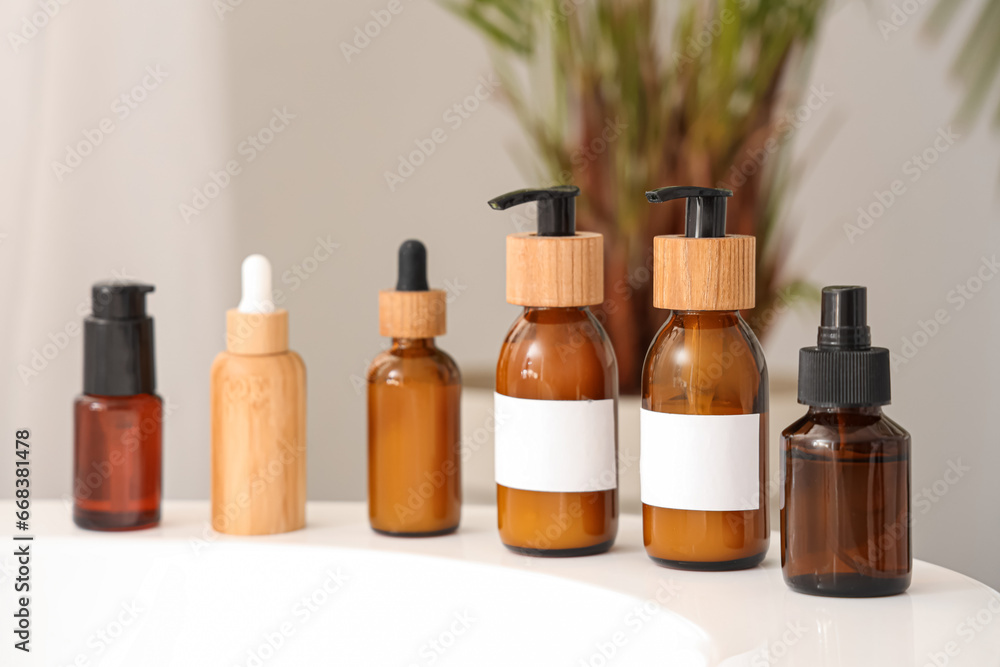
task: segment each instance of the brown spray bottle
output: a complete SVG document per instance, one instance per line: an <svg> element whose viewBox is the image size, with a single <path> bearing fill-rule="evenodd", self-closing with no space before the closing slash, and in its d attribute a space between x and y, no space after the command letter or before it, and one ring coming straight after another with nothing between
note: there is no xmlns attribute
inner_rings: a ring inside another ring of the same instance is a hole
<svg viewBox="0 0 1000 667"><path fill-rule="evenodd" d="M570 185L508 193L489 202L496 211L531 201L538 201L538 233L518 233L507 236L507 302L525 307L506 335L497 363L495 401L495 457L499 531L503 544L516 553L540 556L576 556L607 552L616 538L618 519L617 462L617 362L607 334L588 307L603 301L603 247L601 234L575 232L575 199L580 190Z"/></svg>
<svg viewBox="0 0 1000 667"><path fill-rule="evenodd" d="M890 403L890 357L888 349L872 347L867 318L867 288L854 286L824 287L817 346L800 349L798 402L808 406L808 413L784 430L781 439L782 481L780 501L782 570L787 586L802 593L838 597L873 597L902 593L910 584L912 566L910 520L910 434L882 413L882 406Z"/></svg>

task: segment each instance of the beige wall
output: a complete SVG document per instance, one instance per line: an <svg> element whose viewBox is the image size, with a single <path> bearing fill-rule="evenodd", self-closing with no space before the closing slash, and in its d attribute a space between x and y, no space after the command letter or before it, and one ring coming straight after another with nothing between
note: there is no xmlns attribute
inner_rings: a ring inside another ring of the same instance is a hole
<svg viewBox="0 0 1000 667"><path fill-rule="evenodd" d="M242 2L220 20L208 3L165 3L122 9L107 0L69 5L21 50L3 55L2 80L14 103L3 111L11 148L0 161L4 211L0 263L6 324L1 335L11 372L2 409L8 430L25 424L35 430L37 493L57 497L68 491L71 459L70 402L80 387L81 343L77 335L26 385L13 372L77 316L90 283L120 269L154 282L160 390L177 408L166 425L166 495L177 499L208 496L208 365L223 343L224 310L237 302L239 259L252 251L268 254L291 313L293 343L309 370L310 496L316 500L364 497L364 396L357 390L368 360L378 351L376 292L394 281L394 250L405 237L421 237L430 248L432 282L455 289L445 346L470 376L489 370L516 309L503 303L504 238L512 223L486 207L488 197L527 184L510 155L524 155L526 144L495 93L456 128L443 114L489 79L489 62L479 39L433 3L403 1L403 11L348 64L338 47L387 2ZM832 93L795 136L802 178L786 214L801 231L789 257L789 268L821 284L868 284L874 339L896 352L941 310L948 320L894 376L894 403L888 413L914 434L915 553L1000 586L998 521L1000 448L992 416L998 401L1000 279L989 282L969 301L948 295L999 250L997 190L1000 141L981 127L965 130L914 183L907 160L933 146L939 128L948 128L959 99L946 71L978 1L944 43L935 47L920 40L920 14L884 41L876 25L891 3L840 4L823 31L811 81ZM170 75L61 183L50 166L81 133L109 115L112 101L142 80L144 67L160 63ZM793 378L798 348L813 341L816 313L787 315L766 347L773 378ZM439 127L448 138L406 181L390 192L383 173ZM177 209L231 159L242 169L200 215L186 223ZM907 189L871 227L850 243L843 227L897 178ZM296 116L252 162L239 144L268 124L276 107ZM3 9L2 26L16 26L35 4L18 1ZM488 481L490 466L481 456L470 468ZM328 259L313 262L318 248L337 244ZM958 479L948 469L968 467Z"/></svg>

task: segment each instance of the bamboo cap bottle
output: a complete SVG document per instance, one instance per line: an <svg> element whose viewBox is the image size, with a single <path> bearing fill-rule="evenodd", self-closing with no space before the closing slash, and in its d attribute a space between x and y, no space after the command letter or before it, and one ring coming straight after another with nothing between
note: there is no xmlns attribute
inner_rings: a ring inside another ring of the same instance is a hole
<svg viewBox="0 0 1000 667"><path fill-rule="evenodd" d="M734 194L729 190L682 186L663 188L645 193L652 204L682 198L687 199L685 234L654 237L654 270L653 303L656 308L690 311L719 311L748 309L755 305L755 237L725 234L726 198Z"/></svg>
<svg viewBox="0 0 1000 667"><path fill-rule="evenodd" d="M271 268L266 257L251 254L242 264L243 296L237 308L227 311L227 349L216 357L211 372L212 480L211 495L213 528L219 532L237 535L262 535L286 532L304 527L306 506L306 370L301 358L288 347L288 312L275 308L271 287Z"/></svg>
<svg viewBox="0 0 1000 667"><path fill-rule="evenodd" d="M506 299L509 304L532 307L579 307L600 304L603 300L603 236L595 233L575 231L575 198L580 194L576 186L557 186L552 188L519 190L496 198L488 202L493 209L500 210L531 201L537 201L538 232L512 234L507 237L506 276Z"/></svg>

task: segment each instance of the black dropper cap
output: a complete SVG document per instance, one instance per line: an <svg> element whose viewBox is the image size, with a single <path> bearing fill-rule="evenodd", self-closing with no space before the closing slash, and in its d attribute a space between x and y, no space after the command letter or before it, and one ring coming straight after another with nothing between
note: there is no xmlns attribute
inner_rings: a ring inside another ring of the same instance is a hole
<svg viewBox="0 0 1000 667"><path fill-rule="evenodd" d="M430 290L427 278L427 253L424 245L420 240L406 240L400 247L398 255L398 275L396 290L409 292Z"/></svg>
<svg viewBox="0 0 1000 667"><path fill-rule="evenodd" d="M116 281L95 283L92 288L92 313L84 322L84 393L90 395L127 396L155 393L155 379L153 321L146 313L145 294L154 291L153 285Z"/></svg>
<svg viewBox="0 0 1000 667"><path fill-rule="evenodd" d="M575 186L563 185L549 188L517 190L492 199L487 203L495 210L504 210L510 207L537 200L537 236L566 237L575 235L575 197L579 196L580 190Z"/></svg>
<svg viewBox="0 0 1000 667"><path fill-rule="evenodd" d="M889 351L884 348L871 347L870 329L867 324L866 288L858 286L829 286L822 290L821 321L818 334L818 346L800 349L799 361L798 403L819 407L873 407L890 403L890 366Z"/></svg>
<svg viewBox="0 0 1000 667"><path fill-rule="evenodd" d="M669 186L646 192L647 200L651 203L661 203L677 199L686 198L685 238L723 238L726 234L726 199L734 194L731 190L688 186Z"/></svg>

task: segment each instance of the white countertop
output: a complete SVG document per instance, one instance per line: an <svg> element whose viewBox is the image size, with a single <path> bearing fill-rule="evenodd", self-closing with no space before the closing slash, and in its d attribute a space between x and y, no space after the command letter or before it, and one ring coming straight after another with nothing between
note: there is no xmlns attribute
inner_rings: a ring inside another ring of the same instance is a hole
<svg viewBox="0 0 1000 667"><path fill-rule="evenodd" d="M293 575L297 559L352 557L372 566L375 579L400 576L400 564L410 563L444 595L454 570L456 581L527 581L529 589L502 603L526 610L551 600L532 600L532 589L553 598L570 582L582 598L602 620L579 638L561 626L551 641L580 643L570 651L560 644L565 665L651 664L616 650L639 636L668 631L646 624L647 617L669 618L686 643L666 663L672 665L808 665L871 665L1000 666L1000 596L985 585L938 566L915 560L912 584L906 594L889 598L837 599L801 595L788 590L780 577L778 533L773 533L769 554L762 566L745 571L714 573L676 571L657 566L644 554L639 516L623 515L615 547L605 555L564 559L530 558L512 554L501 545L497 534L494 507L465 506L458 533L435 538L393 538L375 534L369 527L364 503L310 503L306 530L268 537L239 538L214 534L207 525L208 502L166 501L160 528L128 533L94 533L75 528L66 505L56 501L35 502L32 520L37 586L33 603L38 622L34 643L50 656L43 662L34 662L15 651L15 665L67 664L83 655L90 664L131 664L127 662L102 662L95 649L53 649L70 627L71 609L85 595L97 609L104 591L134 584L116 581L115 571L152 566L162 556L184 552L186 557L215 550L235 565L274 546ZM501 603L492 593L473 592L467 583L470 605L487 610ZM10 549L5 548L7 573L0 585L9 599ZM404 584L383 593L387 600L402 599ZM276 591L290 575L270 572ZM46 608L58 608L67 618L45 618ZM99 555L100 567L87 564L87 549ZM7 655L11 642L7 630L0 656ZM466 565L476 566L469 579L463 579ZM436 660L420 658L409 664L431 664ZM287 664L276 659L260 661L262 665ZM126 588L106 595L129 596ZM10 625L7 603L0 610ZM252 591L256 581L246 581L246 589ZM253 659L232 663L253 666ZM618 595L602 602L607 591ZM226 588L213 594L227 597ZM561 619L551 616L554 629ZM91 571L107 568L99 577Z"/></svg>

